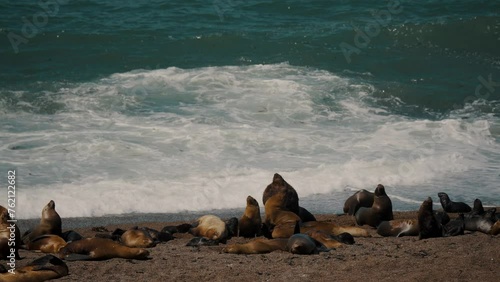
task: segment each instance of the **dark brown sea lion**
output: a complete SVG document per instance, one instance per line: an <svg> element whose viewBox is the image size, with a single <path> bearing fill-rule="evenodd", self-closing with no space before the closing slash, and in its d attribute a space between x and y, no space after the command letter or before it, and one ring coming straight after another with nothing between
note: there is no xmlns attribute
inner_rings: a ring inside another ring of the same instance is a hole
<svg viewBox="0 0 500 282"><path fill-rule="evenodd" d="M82 236L78 233L72 230L68 230L70 231L63 232L61 236L66 242L70 242L75 241L82 239L83 239L83 236Z"/></svg>
<svg viewBox="0 0 500 282"><path fill-rule="evenodd" d="M344 233L337 235L339 236L332 235L327 232L319 230L312 230L306 233L306 234L310 236L312 238L321 243L325 247L328 249L332 249L340 247L344 245L345 244L354 244L354 239L352 235L348 233Z"/></svg>
<svg viewBox="0 0 500 282"><path fill-rule="evenodd" d="M70 260L103 260L115 258L136 259L144 260L148 258L150 252L145 249L139 248L132 248L128 247L109 239L101 238L87 238L69 243L58 252L58 256L63 259Z"/></svg>
<svg viewBox="0 0 500 282"><path fill-rule="evenodd" d="M308 235L298 233L300 234L294 234L288 239L287 246L288 251L294 254L302 254L306 255L319 253L321 251L327 251L327 249L319 242L315 240Z"/></svg>
<svg viewBox="0 0 500 282"><path fill-rule="evenodd" d="M14 248L14 255L16 259L20 259L18 252L19 249L22 244L20 231L17 224L7 221L11 220L8 210L4 207L0 205L0 259L8 259L8 256L11 256L12 250ZM15 235L15 239L12 241L12 235Z"/></svg>
<svg viewBox="0 0 500 282"><path fill-rule="evenodd" d="M357 225L364 225L366 224L373 227L377 227L382 221L388 221L393 220L392 202L386 193L384 185L378 184L375 190L374 195L374 199L373 204L371 208L360 207L355 215Z"/></svg>
<svg viewBox="0 0 500 282"><path fill-rule="evenodd" d="M490 234L492 228L496 221L496 208L492 208L482 214L469 213L461 215L463 219L465 227L464 226L465 230L470 231L479 231L483 233Z"/></svg>
<svg viewBox="0 0 500 282"><path fill-rule="evenodd" d="M246 200L247 203L244 214L242 216L239 221L239 236L249 238L259 236L262 224L262 221L260 212L260 208L258 203L252 196L248 196Z"/></svg>
<svg viewBox="0 0 500 282"><path fill-rule="evenodd" d="M357 212L360 207L365 207L367 208L372 207L374 200L374 193L368 191L364 189L358 191L347 199L344 204L344 208L343 209L344 213L348 214L349 215L353 215Z"/></svg>
<svg viewBox="0 0 500 282"><path fill-rule="evenodd" d="M441 191L438 195L439 199L444 211L448 212L449 213L464 213L471 212L472 210L470 206L462 202L455 202L451 201L449 197L446 193L442 192Z"/></svg>
<svg viewBox="0 0 500 282"><path fill-rule="evenodd" d="M47 255L33 261L26 266L15 270L13 274L8 272L0 274L0 281L5 282L39 282L48 280L55 279L68 275L68 268L66 264L60 259L52 255Z"/></svg>
<svg viewBox="0 0 500 282"><path fill-rule="evenodd" d="M421 205L419 209L418 216L419 235L419 239L423 239L437 237L442 237L443 232L442 231L442 225L438 221L434 215L432 199L429 196Z"/></svg>
<svg viewBox="0 0 500 282"><path fill-rule="evenodd" d="M52 199L43 209L40 224L32 230L25 233L22 240L26 245L30 241L42 235L51 234L60 236L62 233L62 226L61 219L59 215L55 209L55 204Z"/></svg>
<svg viewBox="0 0 500 282"><path fill-rule="evenodd" d="M157 243L157 241L152 238L150 234L147 230L138 229L137 227L125 231L120 238L120 242L124 245L128 247L135 248L148 248L155 247Z"/></svg>
<svg viewBox="0 0 500 282"><path fill-rule="evenodd" d="M195 236L199 236L204 237L211 240L215 240L223 243L227 240L228 236L228 231L226 227L226 223L218 217L214 215L206 215L201 217L193 224L193 228L190 229L190 233Z"/></svg>
<svg viewBox="0 0 500 282"><path fill-rule="evenodd" d="M300 221L300 217L296 214L286 209L286 200L287 194L284 192L279 192L270 197L266 202L265 207L265 217L264 224L272 229L272 238L287 238L294 234L295 227Z"/></svg>
<svg viewBox="0 0 500 282"><path fill-rule="evenodd" d="M337 236L343 233L348 233L355 237L370 237L369 232L365 229L355 226L340 226L331 222L327 222L317 221L315 222L308 222L301 224L300 229L300 233L307 233L312 231L319 230L326 232L328 234Z"/></svg>
<svg viewBox="0 0 500 282"><path fill-rule="evenodd" d="M57 235L47 234L49 235L43 235L33 239L33 240L29 241L26 247L29 250L37 251L41 251L43 253L52 253L54 254L60 251L63 247L67 245L67 243L64 239Z"/></svg>
<svg viewBox="0 0 500 282"><path fill-rule="evenodd" d="M483 206L481 200L476 198L474 201L472 210L471 212L479 215L484 214L485 211Z"/></svg>
<svg viewBox="0 0 500 282"><path fill-rule="evenodd" d="M260 254L272 252L278 250L286 251L287 249L288 238L274 239L260 238L256 238L245 244L232 244L225 247L222 251L226 253L239 254Z"/></svg>
<svg viewBox="0 0 500 282"><path fill-rule="evenodd" d="M227 239L231 239L232 237L236 237L238 236L239 228L239 222L238 218L234 217L233 217L226 220L225 221L226 227L228 234Z"/></svg>

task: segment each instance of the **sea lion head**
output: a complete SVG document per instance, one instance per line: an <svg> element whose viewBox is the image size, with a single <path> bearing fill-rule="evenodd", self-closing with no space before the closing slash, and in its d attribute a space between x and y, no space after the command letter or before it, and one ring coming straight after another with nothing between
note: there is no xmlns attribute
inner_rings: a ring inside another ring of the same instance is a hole
<svg viewBox="0 0 500 282"><path fill-rule="evenodd" d="M439 192L438 195L439 198L441 203L443 206L447 205L450 201L450 200L449 196L445 193L443 192Z"/></svg>
<svg viewBox="0 0 500 282"><path fill-rule="evenodd" d="M342 243L351 245L355 243L354 237L349 233L345 232L338 235L337 234L338 241Z"/></svg>
<svg viewBox="0 0 500 282"><path fill-rule="evenodd" d="M247 201L247 205L252 206L260 207L259 206L259 205L257 201L258 200L256 200L251 196L249 195L246 200Z"/></svg>
<svg viewBox="0 0 500 282"><path fill-rule="evenodd" d="M378 197L383 196L387 196L386 191L385 193L385 188L382 184L378 184L375 190L374 194Z"/></svg>
<svg viewBox="0 0 500 282"><path fill-rule="evenodd" d="M272 183L267 186L264 191L263 196L263 200L264 206L268 199L277 193L285 193L284 203L286 208L291 211L297 214L299 213L299 202L298 195L295 189L284 180L282 176L275 172Z"/></svg>

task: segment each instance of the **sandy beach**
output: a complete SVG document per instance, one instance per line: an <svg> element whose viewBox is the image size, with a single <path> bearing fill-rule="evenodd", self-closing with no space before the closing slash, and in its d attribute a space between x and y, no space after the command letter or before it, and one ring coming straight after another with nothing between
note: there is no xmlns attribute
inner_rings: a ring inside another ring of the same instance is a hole
<svg viewBox="0 0 500 282"><path fill-rule="evenodd" d="M113 259L105 261L81 261L67 262L69 269L69 275L57 281L192 281L200 280L217 281L305 281L309 280L326 281L379 281L498 281L498 266L500 262L500 236L492 236L477 232L473 233L467 232L464 236L418 240L418 237L385 238L378 235L373 228L363 226L373 235L369 238L355 238L355 244L314 255L297 255L281 251L276 251L268 254L248 255L235 255L221 252L225 245L197 247L187 247L186 244L193 236L189 234L175 234L175 239L150 249L150 259L145 261L121 259ZM107 230L112 231L116 228L125 229L134 226L145 226L159 230L168 225L174 225L185 222L148 222L105 226ZM346 215L316 215L319 221L330 221L343 225L354 225L354 218ZM43 255L21 249L20 254L23 259L18 262L18 268ZM406 218L416 218L416 212L394 212L395 219ZM94 237L96 233L90 227L74 229L86 237ZM243 238L232 238L228 243L240 243L250 241Z"/></svg>

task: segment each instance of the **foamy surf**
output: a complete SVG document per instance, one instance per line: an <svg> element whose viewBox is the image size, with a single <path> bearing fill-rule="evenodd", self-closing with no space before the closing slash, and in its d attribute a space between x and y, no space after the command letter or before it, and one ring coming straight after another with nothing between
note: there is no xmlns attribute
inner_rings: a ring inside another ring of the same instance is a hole
<svg viewBox="0 0 500 282"><path fill-rule="evenodd" d="M415 119L392 113L390 108L380 106L372 95L377 88L364 80L344 77L329 72L281 63L270 65L212 67L189 69L171 68L155 70L140 70L115 74L101 80L64 86L45 97L62 108L50 116L29 110L4 114L2 124L10 124L10 128L2 127L0 165L1 171L16 167L19 173L18 218L35 218L40 216L41 208L53 198L62 217L85 217L132 213L168 213L244 207L247 194L260 200L262 192L276 171L280 173L299 193L311 210L328 213L341 211L346 186L371 190L379 183L384 184L390 196L394 196L396 209L414 209L422 199L450 189L470 201L478 194L486 204L499 205L498 199L490 195L500 192L497 184L498 173L493 170L500 158L500 150L491 131L499 121L493 117L480 116L468 119L454 117L432 120ZM482 188L470 192L471 184ZM313 199L321 209L315 209Z"/></svg>

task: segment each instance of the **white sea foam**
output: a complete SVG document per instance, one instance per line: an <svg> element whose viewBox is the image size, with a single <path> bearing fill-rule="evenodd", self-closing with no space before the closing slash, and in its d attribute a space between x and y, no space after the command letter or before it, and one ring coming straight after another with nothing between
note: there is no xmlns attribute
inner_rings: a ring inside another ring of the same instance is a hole
<svg viewBox="0 0 500 282"><path fill-rule="evenodd" d="M412 207L426 197L447 189L470 195L469 186L474 182L479 188L477 194L485 197L499 191L496 185L500 152L490 129L499 127L493 119L468 119L418 120L392 114L387 109L378 107L372 95L376 87L364 82L352 80L323 71L283 64L239 67L213 67L190 69L139 70L114 75L98 81L78 84L53 93L65 109L53 115L20 114L5 114L3 124L16 124L24 130L2 130L0 164L1 168L15 167L19 170L18 213L21 218L39 217L42 207L51 199L56 201L58 211L65 217L94 216L137 212L152 213L207 210L217 208L236 208L244 206L246 196L251 195L258 199L275 172L281 173L303 198L346 193L346 187L372 189L381 182L397 202L396 208ZM490 204L500 205L497 199L491 196L485 200ZM322 212L339 212L342 206L336 206Z"/></svg>

